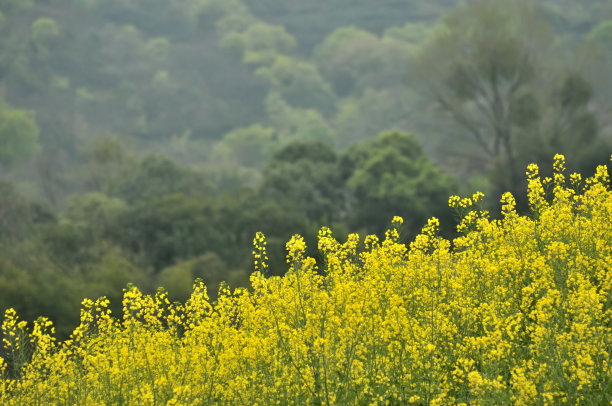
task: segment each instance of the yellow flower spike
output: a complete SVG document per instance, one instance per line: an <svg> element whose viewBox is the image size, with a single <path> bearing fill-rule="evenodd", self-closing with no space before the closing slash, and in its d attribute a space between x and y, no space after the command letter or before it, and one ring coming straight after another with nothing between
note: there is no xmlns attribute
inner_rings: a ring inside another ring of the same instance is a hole
<svg viewBox="0 0 612 406"><path fill-rule="evenodd" d="M392 229L388 229L385 233L385 241L384 243L388 245L397 243L399 240L399 233L397 229L398 228L390 228Z"/></svg>
<svg viewBox="0 0 612 406"><path fill-rule="evenodd" d="M528 165L527 173L528 181L528 191L527 193L530 207L537 216L547 205L545 198L545 194L541 179L539 177L539 169L537 165L532 163L533 164Z"/></svg>
<svg viewBox="0 0 612 406"><path fill-rule="evenodd" d="M533 163L532 163L527 166L527 168L526 175L529 180L539 177L539 168L537 164Z"/></svg>
<svg viewBox="0 0 612 406"><path fill-rule="evenodd" d="M2 331L4 336L3 341L4 346L7 351L10 352L18 351L22 346L22 336L21 332L25 329L27 322L19 320L15 310L10 308L5 311L4 319L2 325Z"/></svg>
<svg viewBox="0 0 612 406"><path fill-rule="evenodd" d="M349 256L353 257L358 254L357 253L357 248L360 240L359 235L355 233L351 233L348 237L346 242L344 243L342 247L347 257Z"/></svg>
<svg viewBox="0 0 612 406"><path fill-rule="evenodd" d="M336 253L339 248L339 244L332 236L331 230L327 227L322 227L318 233L318 250L328 257Z"/></svg>
<svg viewBox="0 0 612 406"><path fill-rule="evenodd" d="M431 237L434 237L438 235L439 229L440 224L439 221L436 217L433 217L429 219L427 225L423 228L422 233L426 234Z"/></svg>
<svg viewBox="0 0 612 406"><path fill-rule="evenodd" d="M472 200L474 203L475 204L479 204L477 203L481 202L485 195L482 192L478 191L472 195Z"/></svg>
<svg viewBox="0 0 612 406"><path fill-rule="evenodd" d="M554 169L554 176L553 174L555 189L555 196L559 198L564 194L565 177L564 173L566 169L565 162L565 158L562 154L557 154L554 158L553 171Z"/></svg>
<svg viewBox="0 0 612 406"><path fill-rule="evenodd" d="M556 154L553 159L554 160L553 167L554 172L557 173L562 174L566 169L565 157L561 154Z"/></svg>
<svg viewBox="0 0 612 406"><path fill-rule="evenodd" d="M379 245L379 240L378 236L374 235L369 235L365 237L364 243L367 251L371 251Z"/></svg>
<svg viewBox="0 0 612 406"><path fill-rule="evenodd" d="M253 242L254 248L253 252L254 262L254 266L255 270L264 274L267 272L268 268L267 246L267 242L263 232L257 232L254 238Z"/></svg>
<svg viewBox="0 0 612 406"><path fill-rule="evenodd" d="M502 197L500 201L502 204L502 208L501 210L505 218L516 215L516 202L512 193L508 192L507 192L502 195Z"/></svg>
<svg viewBox="0 0 612 406"><path fill-rule="evenodd" d="M305 243L302 237L298 235L293 235L290 240L286 245L286 248L288 252L287 257L287 263L291 264L292 263L302 259L306 249Z"/></svg>
<svg viewBox="0 0 612 406"><path fill-rule="evenodd" d="M578 173L572 173L570 176L570 181L572 185L575 189L578 189L582 180L582 178L580 174Z"/></svg>
<svg viewBox="0 0 612 406"><path fill-rule="evenodd" d="M592 179L591 183L597 182L605 186L609 186L610 180L607 168L605 165L600 165L596 167L596 172Z"/></svg>

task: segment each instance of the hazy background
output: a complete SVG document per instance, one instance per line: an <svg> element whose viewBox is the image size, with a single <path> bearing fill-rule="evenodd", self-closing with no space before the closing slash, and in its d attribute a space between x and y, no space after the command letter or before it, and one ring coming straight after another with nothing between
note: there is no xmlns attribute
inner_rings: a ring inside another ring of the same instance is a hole
<svg viewBox="0 0 612 406"><path fill-rule="evenodd" d="M569 168L590 176L597 164L607 163L612 152L612 3L608 0L570 1L308 0L0 0L0 312L13 305L26 319L47 314L65 335L77 320L81 298L109 295L117 310L125 283L133 282L147 291L164 285L175 299L185 299L194 278L203 277L213 296L224 279L233 286L246 285L251 268L251 244L256 230L269 236L272 276L284 273L284 243L293 233L302 233L313 248L320 225L330 225L340 239L349 232L382 233L395 214L406 218L402 237L409 241L431 215L441 218L443 234L453 236L454 220L446 205L450 194L483 191L493 211L502 191L513 190L523 210L524 170L527 163L538 162L546 175L555 153L565 153Z"/></svg>

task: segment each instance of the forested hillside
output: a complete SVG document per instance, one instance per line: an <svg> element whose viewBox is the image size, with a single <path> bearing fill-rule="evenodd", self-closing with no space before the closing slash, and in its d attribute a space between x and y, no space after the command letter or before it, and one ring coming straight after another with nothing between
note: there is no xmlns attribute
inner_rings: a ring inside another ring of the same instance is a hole
<svg viewBox="0 0 612 406"><path fill-rule="evenodd" d="M520 212L526 208L524 169L531 161L550 169L554 154L565 153L569 169L591 175L597 165L608 163L612 147L612 2L603 0L577 2L552 0L530 1L282 0L0 0L0 311L13 306L28 320L44 314L54 320L63 335L77 324L80 299L107 295L115 307L128 281L147 291L163 284L174 300L186 298L196 277L204 278L213 297L222 281L238 287L248 281L252 238L260 230L268 236L271 274L284 273L284 242L298 232L312 245L321 225L331 225L341 239L351 232L384 233L394 215L403 215L402 241L411 240L432 215L440 219L443 236L454 236L455 223L446 203L449 194L482 191L489 197L487 209L495 207L502 191L514 191Z"/></svg>

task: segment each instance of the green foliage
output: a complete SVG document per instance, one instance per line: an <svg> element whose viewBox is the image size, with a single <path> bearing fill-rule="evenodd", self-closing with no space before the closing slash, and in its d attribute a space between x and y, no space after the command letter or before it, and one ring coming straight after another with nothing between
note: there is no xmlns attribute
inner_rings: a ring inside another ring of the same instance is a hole
<svg viewBox="0 0 612 406"><path fill-rule="evenodd" d="M612 18L599 24L591 29L587 36L588 39L596 43L599 48L606 58L607 57L612 63Z"/></svg>
<svg viewBox="0 0 612 406"><path fill-rule="evenodd" d="M0 166L9 167L36 154L39 149L38 141L39 131L36 121L34 112L18 109L11 108L0 98Z"/></svg>
<svg viewBox="0 0 612 406"><path fill-rule="evenodd" d="M140 161L125 168L122 173L110 182L108 186L108 191L111 195L119 197L129 203L156 198L176 193L191 194L203 196L211 195L213 190L211 182L204 174L181 167L173 161L161 155L148 155Z"/></svg>
<svg viewBox="0 0 612 406"><path fill-rule="evenodd" d="M593 91L591 85L583 78L576 74L569 74L551 96L549 105L554 111L554 121L551 128L545 128L547 134L543 134L541 138L548 137L545 147L550 151L555 149L559 153L570 155L574 158L589 146L594 144L597 138L598 130L597 118L589 109ZM546 151L540 151L542 155Z"/></svg>
<svg viewBox="0 0 612 406"><path fill-rule="evenodd" d="M278 54L291 54L295 49L297 44L295 39L280 26L272 26L261 23L250 25L244 32L232 32L223 37L220 43L221 48L235 52L242 60L244 64L251 65L260 65L269 66L273 64Z"/></svg>
<svg viewBox="0 0 612 406"><path fill-rule="evenodd" d="M94 233L99 234L104 232L115 216L126 208L126 204L121 200L117 198L113 198L101 193L91 193L89 194L72 196L67 202L67 206L63 214L63 219L77 227L90 229Z"/></svg>
<svg viewBox="0 0 612 406"><path fill-rule="evenodd" d="M313 109L307 109L293 108L277 93L271 92L265 100L265 105L269 122L278 130L278 137L281 144L285 144L289 142L298 140L303 141L309 141L316 140L325 142L333 145L335 142L335 134L332 128L318 111Z"/></svg>
<svg viewBox="0 0 612 406"><path fill-rule="evenodd" d="M288 57L282 56L278 56L271 66L265 66L260 68L255 71L255 75L267 81L270 85L271 91L277 92L292 106L305 109L312 108L317 109L326 114L333 111L334 108L335 96L329 84L325 82L314 65Z"/></svg>
<svg viewBox="0 0 612 406"><path fill-rule="evenodd" d="M353 227L365 228L369 232L382 233L391 220L389 213L396 213L405 219L408 230L413 234L421 229L429 217L435 216L443 220L443 225L449 227L446 203L447 196L451 194L454 188L454 182L451 177L435 166L423 152L413 135L396 132L384 132L376 138L350 148L342 158L340 170L352 195L351 208L352 215L350 220Z"/></svg>
<svg viewBox="0 0 612 406"><path fill-rule="evenodd" d="M0 180L0 241L7 239L20 239L31 225L32 217L32 210L28 201L20 194L12 183Z"/></svg>
<svg viewBox="0 0 612 406"><path fill-rule="evenodd" d="M65 337L78 322L78 309L84 292L79 278L57 265L52 261L36 252L23 248L12 254L18 258L9 258L5 251L0 259L0 308L4 309L14 306L20 309L26 319L33 320L42 315L53 319L57 326L58 335Z"/></svg>
<svg viewBox="0 0 612 406"><path fill-rule="evenodd" d="M478 171L488 171L495 193L509 190L515 193L522 189L523 167L534 161L546 167L550 157L557 153L568 153L575 162L595 144L599 144L597 118L588 107L592 97L591 85L578 73L560 66L553 66L550 61L555 55L551 46L554 37L549 23L534 4L524 2L508 3L487 0L461 5L446 16L419 51L415 59L417 77L426 85L429 99L442 109L454 124L454 131L472 144L460 149L468 161L480 162Z"/></svg>
<svg viewBox="0 0 612 406"><path fill-rule="evenodd" d="M193 257L207 249L217 248L223 242L214 240L214 227L209 220L211 208L202 201L179 194L167 194L141 201L118 214L114 222L108 231L109 236L128 252L139 262L144 266L151 267L158 270L175 262L180 259Z"/></svg>
<svg viewBox="0 0 612 406"><path fill-rule="evenodd" d="M236 18L236 16L244 18L249 13L247 8L241 0L201 0L195 2L193 14L197 16L197 22L199 27L204 30L213 28L221 22Z"/></svg>
<svg viewBox="0 0 612 406"><path fill-rule="evenodd" d="M533 89L538 60L551 37L544 20L540 19L533 7L523 6L517 8L513 5L491 1L479 1L458 7L443 20L420 51L415 61L419 77L427 84L435 102L441 106L487 156L494 158L502 157L516 172L516 153L512 146L516 128L528 126L536 117L526 113L534 109ZM497 27L493 32L489 27Z"/></svg>
<svg viewBox="0 0 612 406"><path fill-rule="evenodd" d="M304 213L310 221L327 223L338 220L343 210L343 185L337 169L338 157L335 152L329 145L319 141L304 142L296 141L288 145L274 154L264 171L260 193L267 198L291 207L294 211Z"/></svg>
<svg viewBox="0 0 612 406"><path fill-rule="evenodd" d="M337 134L337 144L344 149L355 143L364 141L371 138L375 134L391 129L405 129L411 125L409 118L411 109L410 94L402 91L395 91L391 89L377 90L367 88L361 96L345 98L339 105L338 113L334 120L334 129Z"/></svg>
<svg viewBox="0 0 612 406"><path fill-rule="evenodd" d="M278 142L275 130L271 128L266 128L258 124L249 127L236 129L226 134L214 147L214 155L219 159L232 161L244 167L255 168L261 167L266 162L273 152L276 147Z"/></svg>
<svg viewBox="0 0 612 406"><path fill-rule="evenodd" d="M129 161L129 156L126 150L126 145L122 143L119 137L106 137L95 141L89 151L88 162L86 170L83 175L85 182L95 190L102 190L104 186L115 179L124 168Z"/></svg>
<svg viewBox="0 0 612 406"><path fill-rule="evenodd" d="M338 94L345 95L351 92L360 78L367 72L375 72L383 62L378 56L380 44L376 36L366 31L360 30L354 27L344 27L338 29L326 37L323 43L315 48L314 58L324 75L333 85Z"/></svg>
<svg viewBox="0 0 612 406"><path fill-rule="evenodd" d="M308 52L323 41L325 36L339 27L354 26L373 33L380 34L390 26L398 26L404 24L408 21L431 21L441 14L445 8L456 5L454 1L442 0L425 1L379 0L375 4L367 0L337 0L326 2L306 2L298 0L245 0L244 2L255 15L267 22L286 26L288 31L297 37L303 52Z"/></svg>
<svg viewBox="0 0 612 406"><path fill-rule="evenodd" d="M40 49L44 49L53 41L59 36L59 29L54 19L48 18L40 18L32 23L31 30L31 36L32 40L36 47Z"/></svg>

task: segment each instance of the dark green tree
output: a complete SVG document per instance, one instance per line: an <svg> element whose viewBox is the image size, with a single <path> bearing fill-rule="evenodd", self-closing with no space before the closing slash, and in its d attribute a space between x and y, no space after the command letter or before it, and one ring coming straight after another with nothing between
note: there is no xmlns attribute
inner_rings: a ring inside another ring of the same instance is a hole
<svg viewBox="0 0 612 406"><path fill-rule="evenodd" d="M130 258L142 266L159 270L180 260L191 258L205 252L218 249L221 242L218 234L221 230L216 229L213 221L215 207L208 202L186 196L182 194L168 194L158 197L152 197L138 202L128 207L116 216L113 223L109 226L107 234L110 239L125 250Z"/></svg>
<svg viewBox="0 0 612 406"><path fill-rule="evenodd" d="M180 166L168 158L161 155L150 154L140 161L128 166L106 186L107 192L111 195L119 197L130 204L138 201L162 197L169 194L180 193L191 195L210 196L214 190L211 180L205 174Z"/></svg>
<svg viewBox="0 0 612 406"><path fill-rule="evenodd" d="M338 220L344 212L344 205L342 181L337 170L338 160L336 153L329 145L319 141L302 142L296 141L277 151L269 162L263 173L263 179L260 189L260 194L264 197L290 207L296 211L304 213L310 221L321 221L329 223Z"/></svg>
<svg viewBox="0 0 612 406"><path fill-rule="evenodd" d="M448 198L454 191L455 182L451 177L433 164L424 153L412 134L394 131L381 133L378 137L349 148L342 158L340 165L340 171L350 193L349 213L351 226L365 229L369 233L383 233L395 215L402 216L408 231L413 234L419 231L430 217L438 217L447 230L451 228L450 215L447 205Z"/></svg>

